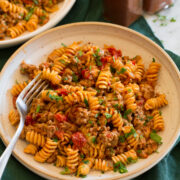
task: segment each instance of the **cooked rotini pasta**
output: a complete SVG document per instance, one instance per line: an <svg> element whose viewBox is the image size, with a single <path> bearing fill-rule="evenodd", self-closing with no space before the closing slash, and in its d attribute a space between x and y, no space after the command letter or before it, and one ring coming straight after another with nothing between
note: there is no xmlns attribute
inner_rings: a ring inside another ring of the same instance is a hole
<svg viewBox="0 0 180 180"><path fill-rule="evenodd" d="M0 0L0 21L1 33L0 40L4 40L10 38L15 38L21 35L26 31L30 32L34 31L39 27L45 24L49 21L49 15L59 9L58 4L58 3L63 0L54 0L48 1L51 3L47 3L47 1L37 0L27 0L29 1L22 0L24 1L18 0L15 1L11 0Z"/></svg>
<svg viewBox="0 0 180 180"><path fill-rule="evenodd" d="M81 45L81 42L75 42L68 46L64 45L52 51L47 57L47 61L36 66L22 62L20 72L27 75L30 80L40 73L40 78L50 84L47 88L40 93L38 97L33 99L32 103L25 120L25 126L21 135L22 139L26 140L29 144L25 147L24 152L33 155L35 160L42 163L53 163L59 169L64 168L61 174L74 174L78 177L84 177L90 173L91 169L98 170L103 173L112 170L122 173L126 173L128 164L136 162L140 158L146 158L157 150L161 143L161 137L156 133L165 129L165 121L162 116L161 108L168 104L165 94L156 93L155 88L157 82L160 64L154 60L146 71L143 59L139 55L132 58L128 56L122 56L122 52L111 46L102 48L89 43ZM30 81L26 81L22 83L18 83L12 87L11 91L14 101L21 92L27 85ZM9 116L10 124L17 125L19 121L19 115L16 109L10 111ZM40 15L33 15L27 23L34 17Z"/></svg>
<svg viewBox="0 0 180 180"><path fill-rule="evenodd" d="M24 151L25 153L35 155L38 150L37 146L33 144L29 144L25 147Z"/></svg>

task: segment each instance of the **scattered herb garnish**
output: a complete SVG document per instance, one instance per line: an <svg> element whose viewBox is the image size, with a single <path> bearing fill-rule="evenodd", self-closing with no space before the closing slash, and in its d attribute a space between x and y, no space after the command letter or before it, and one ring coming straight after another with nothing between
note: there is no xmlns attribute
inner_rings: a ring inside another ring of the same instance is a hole
<svg viewBox="0 0 180 180"><path fill-rule="evenodd" d="M68 47L63 43L60 44L64 47Z"/></svg>
<svg viewBox="0 0 180 180"><path fill-rule="evenodd" d="M115 59L113 55L112 59L113 57L113 62L115 62Z"/></svg>
<svg viewBox="0 0 180 180"><path fill-rule="evenodd" d="M131 92L133 90L129 89L128 88L128 92Z"/></svg>
<svg viewBox="0 0 180 180"><path fill-rule="evenodd" d="M65 174L69 174L70 172L69 168L67 167L65 167L63 172L62 170L60 173L60 174L65 175Z"/></svg>
<svg viewBox="0 0 180 180"><path fill-rule="evenodd" d="M170 20L170 22L176 22L176 20L173 16Z"/></svg>
<svg viewBox="0 0 180 180"><path fill-rule="evenodd" d="M131 135L133 135L136 139L137 135L137 134L134 128L131 128L131 131L129 133L125 133L125 138L127 138Z"/></svg>
<svg viewBox="0 0 180 180"><path fill-rule="evenodd" d="M116 71L116 69L111 66L110 65L110 69L111 73L115 73Z"/></svg>
<svg viewBox="0 0 180 180"><path fill-rule="evenodd" d="M58 142L58 139L57 138L53 138L54 143L55 142Z"/></svg>
<svg viewBox="0 0 180 180"><path fill-rule="evenodd" d="M74 82L78 82L78 77L73 71L72 78L73 83Z"/></svg>
<svg viewBox="0 0 180 180"><path fill-rule="evenodd" d="M91 72L92 67L90 64L89 69Z"/></svg>
<svg viewBox="0 0 180 180"><path fill-rule="evenodd" d="M137 159L133 159L132 157L128 157L127 159L128 163L136 163L137 161Z"/></svg>
<svg viewBox="0 0 180 180"><path fill-rule="evenodd" d="M91 142L95 144L96 140L96 137L92 137Z"/></svg>
<svg viewBox="0 0 180 180"><path fill-rule="evenodd" d="M113 106L117 111L119 107L119 104L114 104Z"/></svg>
<svg viewBox="0 0 180 180"><path fill-rule="evenodd" d="M89 162L89 160L84 160L83 162L84 164L88 164Z"/></svg>
<svg viewBox="0 0 180 180"><path fill-rule="evenodd" d="M39 4L38 0L33 0L33 1L37 6Z"/></svg>
<svg viewBox="0 0 180 180"><path fill-rule="evenodd" d="M118 172L117 171L120 173L125 173L129 171L127 169L124 165L124 164L119 161L120 162L115 163L114 166L114 172Z"/></svg>
<svg viewBox="0 0 180 180"><path fill-rule="evenodd" d="M102 66L101 57L99 55L100 50L99 47L93 55L95 58L97 66Z"/></svg>
<svg viewBox="0 0 180 180"><path fill-rule="evenodd" d="M152 58L152 62L155 62L156 61L154 57Z"/></svg>
<svg viewBox="0 0 180 180"><path fill-rule="evenodd" d="M79 60L77 56L74 57L76 61L76 63L79 63Z"/></svg>
<svg viewBox="0 0 180 180"><path fill-rule="evenodd" d="M128 117L127 117L132 111L133 110L129 109L125 111L123 117L124 119L128 119Z"/></svg>
<svg viewBox="0 0 180 180"><path fill-rule="evenodd" d="M49 94L49 98L52 100L58 101L57 102L61 100L62 101L63 101L63 97L61 96L53 95Z"/></svg>
<svg viewBox="0 0 180 180"><path fill-rule="evenodd" d="M138 149L137 152L139 154L143 151L140 149Z"/></svg>
<svg viewBox="0 0 180 180"><path fill-rule="evenodd" d="M40 105L38 104L36 109L36 113L39 113L40 109Z"/></svg>
<svg viewBox="0 0 180 180"><path fill-rule="evenodd" d="M105 101L103 99L99 99L99 104L101 104Z"/></svg>
<svg viewBox="0 0 180 180"><path fill-rule="evenodd" d="M159 111L159 115L161 116L162 115L162 111Z"/></svg>
<svg viewBox="0 0 180 180"><path fill-rule="evenodd" d="M84 178L88 177L86 176L88 175L84 175L80 174L79 177Z"/></svg>
<svg viewBox="0 0 180 180"><path fill-rule="evenodd" d="M118 75L123 74L127 71L127 69L123 67L122 67L120 71L117 72Z"/></svg>
<svg viewBox="0 0 180 180"><path fill-rule="evenodd" d="M167 26L169 22L176 22L176 19L173 17L169 19L170 18L166 18L168 17L163 15L157 14L156 13L156 17L153 21L154 23L159 22L160 26Z"/></svg>
<svg viewBox="0 0 180 180"><path fill-rule="evenodd" d="M84 102L87 108L89 107L88 101L85 97Z"/></svg>
<svg viewBox="0 0 180 180"><path fill-rule="evenodd" d="M119 140L121 143L125 142L125 137L123 136L119 136Z"/></svg>
<svg viewBox="0 0 180 180"><path fill-rule="evenodd" d="M159 144L162 144L162 138L154 131L153 130L150 134L150 138Z"/></svg>
<svg viewBox="0 0 180 180"><path fill-rule="evenodd" d="M63 80L67 81L68 79L68 77L64 77Z"/></svg>
<svg viewBox="0 0 180 180"><path fill-rule="evenodd" d="M62 62L60 63L65 64L65 62L63 59L59 60L59 62Z"/></svg>
<svg viewBox="0 0 180 180"><path fill-rule="evenodd" d="M80 51L78 51L78 55L81 56L83 55L83 53L80 49Z"/></svg>
<svg viewBox="0 0 180 180"><path fill-rule="evenodd" d="M101 113L97 113L95 116L95 118L99 118L98 117L100 114Z"/></svg>
<svg viewBox="0 0 180 180"><path fill-rule="evenodd" d="M106 120L107 119L108 119L112 117L112 115L108 113L105 113Z"/></svg>
<svg viewBox="0 0 180 180"><path fill-rule="evenodd" d="M34 8L30 8L30 10L26 16L25 19L27 22L29 20L34 12Z"/></svg>
<svg viewBox="0 0 180 180"><path fill-rule="evenodd" d="M91 121L88 121L89 124L93 124L93 121L89 120Z"/></svg>

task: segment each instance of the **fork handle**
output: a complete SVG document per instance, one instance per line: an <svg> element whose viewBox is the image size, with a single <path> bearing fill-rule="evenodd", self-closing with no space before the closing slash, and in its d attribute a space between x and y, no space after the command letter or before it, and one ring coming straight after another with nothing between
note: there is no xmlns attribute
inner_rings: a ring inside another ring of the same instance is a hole
<svg viewBox="0 0 180 180"><path fill-rule="evenodd" d="M10 156L15 145L20 135L24 125L24 120L22 119L20 119L20 122L17 130L9 144L6 149L3 153L0 158L0 179L1 179L5 168Z"/></svg>

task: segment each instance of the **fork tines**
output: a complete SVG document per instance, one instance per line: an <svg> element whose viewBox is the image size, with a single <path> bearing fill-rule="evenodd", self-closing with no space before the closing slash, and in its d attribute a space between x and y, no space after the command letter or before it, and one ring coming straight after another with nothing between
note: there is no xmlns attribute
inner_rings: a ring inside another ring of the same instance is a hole
<svg viewBox="0 0 180 180"><path fill-rule="evenodd" d="M40 78L42 73L39 73L24 89L20 94L18 97L19 98L21 98L28 107L31 103L33 99L34 98L40 95L41 91L47 88L49 84L48 83L47 81Z"/></svg>

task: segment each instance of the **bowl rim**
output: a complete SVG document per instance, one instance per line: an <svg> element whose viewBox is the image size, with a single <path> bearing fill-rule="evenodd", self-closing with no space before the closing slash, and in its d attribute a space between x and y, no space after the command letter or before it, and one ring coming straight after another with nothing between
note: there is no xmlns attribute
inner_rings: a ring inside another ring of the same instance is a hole
<svg viewBox="0 0 180 180"><path fill-rule="evenodd" d="M4 48L11 47L24 42L33 37L51 28L61 21L68 13L71 9L75 3L77 1L75 0L64 0L63 5L58 11L54 12L55 13L59 11L60 12L61 12L60 16L55 16L54 18L50 18L48 22L44 25L38 28L34 31L30 32L29 33L22 36L21 35L15 38L7 39L9 40L4 40L0 41L0 48ZM67 8L64 8L65 7Z"/></svg>
<svg viewBox="0 0 180 180"><path fill-rule="evenodd" d="M4 72L16 55L27 46L32 43L32 42L49 33L53 33L55 31L62 29L70 28L74 26L77 26L90 25L111 27L121 29L128 32L140 37L149 43L157 48L163 55L167 57L168 60L171 64L175 71L174 73L176 73L178 77L178 78L180 82L180 72L171 57L166 53L164 49L150 39L144 35L129 28L114 24L101 22L92 21L90 22L82 22L72 23L56 27L48 30L40 34L39 34L28 41L21 46L12 54L3 67L0 74L0 82L4 73ZM174 136L167 145L168 149L164 149L161 151L161 155L159 159L153 161L149 161L144 167L138 168L133 172L117 175L119 176L111 177L104 177L103 180L111 180L120 178L124 179L128 178L133 178L138 176L142 174L150 169L161 161L171 150L174 146L177 140L180 135L180 123L179 125L174 135ZM35 173L45 178L57 179L56 178L56 176L52 176L45 172L40 170L38 170L29 164L25 161L13 151L13 156L22 164L30 170ZM0 136L4 144L7 146L9 142L6 137L3 136L3 132L1 132L1 124L0 126ZM67 176L64 178L60 178L63 179L67 180L71 180L75 177L67 177Z"/></svg>

